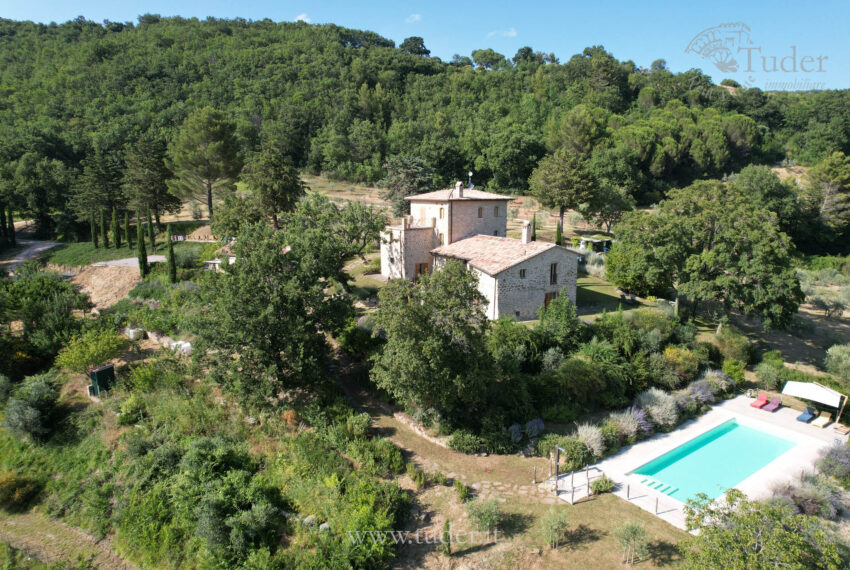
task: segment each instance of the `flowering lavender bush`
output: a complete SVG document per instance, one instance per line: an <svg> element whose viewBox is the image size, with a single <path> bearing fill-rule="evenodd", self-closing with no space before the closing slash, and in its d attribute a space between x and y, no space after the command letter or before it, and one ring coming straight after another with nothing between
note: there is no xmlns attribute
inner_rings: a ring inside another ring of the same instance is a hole
<svg viewBox="0 0 850 570"><path fill-rule="evenodd" d="M706 380L698 380L688 385L687 389L687 393L691 395L700 405L709 405L715 403L715 391L711 384Z"/></svg>
<svg viewBox="0 0 850 570"><path fill-rule="evenodd" d="M617 426L619 432L623 439L634 439L637 435L640 428L636 418L628 411L623 411L619 412L612 412L609 416L608 422Z"/></svg>
<svg viewBox="0 0 850 570"><path fill-rule="evenodd" d="M823 473L835 477L846 487L850 484L850 446L846 445L836 445L829 448L816 463L817 468Z"/></svg>
<svg viewBox="0 0 850 570"><path fill-rule="evenodd" d="M736 386L736 381L724 372L719 370L708 370L699 378L709 383L713 388L715 393L728 393L734 390Z"/></svg>
<svg viewBox="0 0 850 570"><path fill-rule="evenodd" d="M540 418L536 418L528 421L525 425L525 432L526 436L530 439L537 437L544 429L544 421Z"/></svg>
<svg viewBox="0 0 850 570"><path fill-rule="evenodd" d="M652 424L648 417L646 411L635 406L631 406L625 410L634 417L638 426L638 433L645 437L651 435L653 431Z"/></svg>

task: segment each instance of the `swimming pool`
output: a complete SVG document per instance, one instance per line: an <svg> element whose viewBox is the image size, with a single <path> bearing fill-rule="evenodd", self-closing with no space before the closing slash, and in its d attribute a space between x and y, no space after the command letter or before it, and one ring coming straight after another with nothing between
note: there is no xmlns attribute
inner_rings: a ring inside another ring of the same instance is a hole
<svg viewBox="0 0 850 570"><path fill-rule="evenodd" d="M631 474L641 476L641 483L657 491L683 502L703 492L711 498L716 498L794 447L795 443L756 429L742 425L732 419L632 471Z"/></svg>

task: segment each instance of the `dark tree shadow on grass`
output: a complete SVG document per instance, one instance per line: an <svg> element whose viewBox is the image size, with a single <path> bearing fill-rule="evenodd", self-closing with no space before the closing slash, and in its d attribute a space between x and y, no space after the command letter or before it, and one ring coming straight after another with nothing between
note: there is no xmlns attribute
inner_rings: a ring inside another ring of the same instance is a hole
<svg viewBox="0 0 850 570"><path fill-rule="evenodd" d="M589 543L598 541L606 534L596 529L590 527L584 524L581 524L573 529L569 529L565 534L565 538L562 543L573 549L580 549L586 547Z"/></svg>
<svg viewBox="0 0 850 570"><path fill-rule="evenodd" d="M681 552L675 544L662 541L653 541L647 544L650 559L658 566L666 566L682 560Z"/></svg>
<svg viewBox="0 0 850 570"><path fill-rule="evenodd" d="M499 527L500 533L503 533L507 538L524 532L529 529L535 518L531 515L519 513L503 513Z"/></svg>

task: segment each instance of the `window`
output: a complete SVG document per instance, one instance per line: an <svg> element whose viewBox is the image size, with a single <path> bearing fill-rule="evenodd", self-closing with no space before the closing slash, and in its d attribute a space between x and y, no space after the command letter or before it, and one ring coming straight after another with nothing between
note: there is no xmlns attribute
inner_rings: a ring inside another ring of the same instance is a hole
<svg viewBox="0 0 850 570"><path fill-rule="evenodd" d="M544 303L544 307L548 307L551 301L555 299L559 296L559 292L551 292L545 294Z"/></svg>
<svg viewBox="0 0 850 570"><path fill-rule="evenodd" d="M389 257L389 261L388 259L390 265L394 265L395 263L395 259L393 257Z"/></svg>
<svg viewBox="0 0 850 570"><path fill-rule="evenodd" d="M520 313L519 311L515 311L515 318L518 319L520 318Z"/></svg>
<svg viewBox="0 0 850 570"><path fill-rule="evenodd" d="M415 276L418 276L429 272L430 266L430 264L426 263L420 263L415 265Z"/></svg>
<svg viewBox="0 0 850 570"><path fill-rule="evenodd" d="M525 279L526 277L526 269L520 269L519 273L519 277L522 279Z"/></svg>
<svg viewBox="0 0 850 570"><path fill-rule="evenodd" d="M439 217L440 219L444 219L444 209L445 208L441 207L439 209Z"/></svg>
<svg viewBox="0 0 850 570"><path fill-rule="evenodd" d="M550 266L550 284L557 284L558 280L557 269L557 263L552 263Z"/></svg>
<svg viewBox="0 0 850 570"><path fill-rule="evenodd" d="M483 207L479 207L478 210L478 218L483 218Z"/></svg>
<svg viewBox="0 0 850 570"><path fill-rule="evenodd" d="M445 235L442 233L438 233L438 237L440 245L445 245Z"/></svg>
<svg viewBox="0 0 850 570"><path fill-rule="evenodd" d="M498 236L498 230L494 230L494 231L493 235L496 236Z"/></svg>
<svg viewBox="0 0 850 570"><path fill-rule="evenodd" d="M495 206L494 209L494 217L499 217L499 206Z"/></svg>

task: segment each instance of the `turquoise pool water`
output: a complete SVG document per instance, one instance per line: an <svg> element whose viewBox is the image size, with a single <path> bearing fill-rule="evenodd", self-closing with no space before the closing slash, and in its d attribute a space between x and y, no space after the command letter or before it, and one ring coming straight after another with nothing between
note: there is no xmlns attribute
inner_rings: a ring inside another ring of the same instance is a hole
<svg viewBox="0 0 850 570"><path fill-rule="evenodd" d="M683 502L703 492L711 498L716 498L795 446L795 443L747 426L739 425L736 420L730 420L640 467L631 473L644 476L642 484Z"/></svg>

